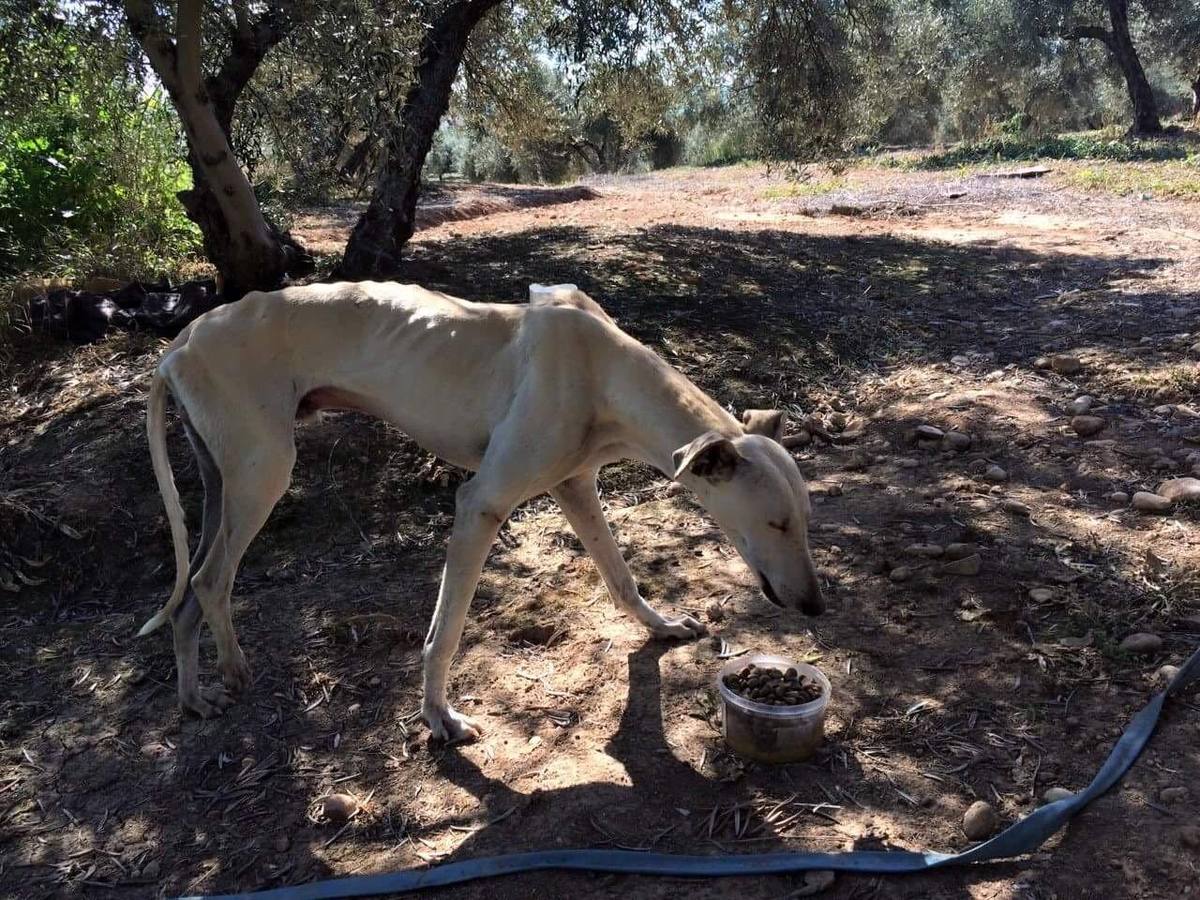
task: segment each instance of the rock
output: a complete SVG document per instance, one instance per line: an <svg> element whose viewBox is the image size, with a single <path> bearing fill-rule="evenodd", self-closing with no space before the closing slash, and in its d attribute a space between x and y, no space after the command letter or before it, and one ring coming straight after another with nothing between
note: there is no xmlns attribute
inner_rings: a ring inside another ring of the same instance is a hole
<svg viewBox="0 0 1200 900"><path fill-rule="evenodd" d="M1091 396L1083 395L1074 399L1069 406L1069 410L1073 416L1079 416L1088 412L1092 407L1095 401Z"/></svg>
<svg viewBox="0 0 1200 900"><path fill-rule="evenodd" d="M1001 505L1004 510L1015 515L1026 517L1030 516L1032 511L1029 505L1017 500L1009 498L1002 501Z"/></svg>
<svg viewBox="0 0 1200 900"><path fill-rule="evenodd" d="M1135 633L1128 636L1120 642L1120 649L1130 653L1145 654L1156 653L1162 649L1163 641L1160 636L1150 633Z"/></svg>
<svg viewBox="0 0 1200 900"><path fill-rule="evenodd" d="M1073 792L1061 787L1053 787L1048 789L1042 794L1043 803L1048 804L1060 801L1074 796Z"/></svg>
<svg viewBox="0 0 1200 900"><path fill-rule="evenodd" d="M286 852L290 846L290 840L287 835L281 833L275 837L272 845L275 851L281 853Z"/></svg>
<svg viewBox="0 0 1200 900"><path fill-rule="evenodd" d="M1075 433L1082 437L1089 437L1098 433L1104 429L1106 425L1105 421L1101 417L1088 415L1076 415L1071 419L1070 426Z"/></svg>
<svg viewBox="0 0 1200 900"><path fill-rule="evenodd" d="M901 458L896 461L897 466L904 469L914 469L920 466L919 460L905 458Z"/></svg>
<svg viewBox="0 0 1200 900"><path fill-rule="evenodd" d="M828 485L825 491L826 495L830 497L838 497L843 495L843 489L840 483L834 482Z"/></svg>
<svg viewBox="0 0 1200 900"><path fill-rule="evenodd" d="M944 553L944 548L936 544L928 544L916 543L905 548L905 554L912 556L916 556L926 558L936 558L941 557Z"/></svg>
<svg viewBox="0 0 1200 900"><path fill-rule="evenodd" d="M803 884L788 896L797 898L813 896L824 891L833 885L835 878L835 873L830 870L814 870L803 873Z"/></svg>
<svg viewBox="0 0 1200 900"><path fill-rule="evenodd" d="M949 560L959 560L968 557L977 553L977 549L974 544L966 543L952 543L947 545L944 551L945 558Z"/></svg>
<svg viewBox="0 0 1200 900"><path fill-rule="evenodd" d="M667 496L677 496L686 492L687 488L681 483L677 482L673 482L668 485L666 492Z"/></svg>
<svg viewBox="0 0 1200 900"><path fill-rule="evenodd" d="M1113 502L1121 504L1129 503L1130 497L1128 493L1121 491L1114 491L1105 496L1107 499Z"/></svg>
<svg viewBox="0 0 1200 900"><path fill-rule="evenodd" d="M1200 478L1188 477L1182 477L1167 480L1161 483L1156 492L1158 496L1165 498L1174 503L1174 502L1200 499Z"/></svg>
<svg viewBox="0 0 1200 900"><path fill-rule="evenodd" d="M964 814L962 827L965 835L972 841L979 841L988 838L998 830L1000 823L999 815L991 804L983 800L979 800L972 804Z"/></svg>
<svg viewBox="0 0 1200 900"><path fill-rule="evenodd" d="M946 433L942 439L942 446L945 450L957 452L962 452L970 448L972 443L972 439L970 435L962 432L952 431Z"/></svg>
<svg viewBox="0 0 1200 900"><path fill-rule="evenodd" d="M1155 674L1156 679L1165 685L1170 684L1178 674L1180 670L1178 666L1166 664L1159 667Z"/></svg>
<svg viewBox="0 0 1200 900"><path fill-rule="evenodd" d="M709 621L715 623L723 621L725 617L725 610L719 602L713 600L706 608L706 616Z"/></svg>
<svg viewBox="0 0 1200 900"><path fill-rule="evenodd" d="M828 419L829 428L833 431L838 432L844 431L848 423L848 418L844 412L832 412Z"/></svg>
<svg viewBox="0 0 1200 900"><path fill-rule="evenodd" d="M1071 375L1079 373L1083 368L1082 362L1076 357L1066 354L1056 354L1050 358L1049 363L1050 368L1056 373L1060 375Z"/></svg>
<svg viewBox="0 0 1200 900"><path fill-rule="evenodd" d="M331 794L323 799L322 804L323 815L328 821L334 824L342 824L349 820L358 810L358 800L350 794Z"/></svg>
<svg viewBox="0 0 1200 900"><path fill-rule="evenodd" d="M1173 415L1175 411L1175 406L1170 404L1165 404L1155 407L1153 411L1156 416L1169 417Z"/></svg>
<svg viewBox="0 0 1200 900"><path fill-rule="evenodd" d="M982 564L980 556L977 554L949 562L942 566L942 573L951 575L970 576L977 576L981 570Z"/></svg>
<svg viewBox="0 0 1200 900"><path fill-rule="evenodd" d="M809 445L812 441L812 435L807 429L801 429L797 433L783 437L782 443L785 448L791 449L805 447Z"/></svg>
<svg viewBox="0 0 1200 900"><path fill-rule="evenodd" d="M1055 596L1055 590L1048 588L1040 587L1030 589L1029 593L1029 597L1033 602L1043 603L1052 601Z"/></svg>
<svg viewBox="0 0 1200 900"><path fill-rule="evenodd" d="M1200 826L1192 825L1188 825L1180 828L1179 832L1180 842L1185 846L1192 849L1200 849Z"/></svg>
<svg viewBox="0 0 1200 900"><path fill-rule="evenodd" d="M1162 789L1159 794L1160 801L1164 803L1173 803L1186 800L1188 796L1188 791L1186 787L1180 786L1173 786Z"/></svg>
<svg viewBox="0 0 1200 900"><path fill-rule="evenodd" d="M1174 503L1170 499L1145 491L1139 491L1134 494L1131 502L1133 507L1141 512L1154 513L1164 513L1170 510Z"/></svg>
<svg viewBox="0 0 1200 900"><path fill-rule="evenodd" d="M889 575L890 580L897 583L905 581L911 576L912 572L911 568L904 566L899 566L892 569Z"/></svg>
<svg viewBox="0 0 1200 900"><path fill-rule="evenodd" d="M916 428L916 439L920 441L939 441L945 436L945 432L941 429L929 424L924 424Z"/></svg>
<svg viewBox="0 0 1200 900"><path fill-rule="evenodd" d="M994 483L1000 483L1008 480L1008 473L1001 467L994 464L985 469L983 476L985 479Z"/></svg>
<svg viewBox="0 0 1200 900"><path fill-rule="evenodd" d="M1050 368L1051 363L1049 357L1045 356L1040 356L1035 359L1033 364L1036 369L1045 369Z"/></svg>
<svg viewBox="0 0 1200 900"><path fill-rule="evenodd" d="M141 870L140 877L146 879L155 879L159 877L161 870L161 864L159 860L155 859L147 863Z"/></svg>

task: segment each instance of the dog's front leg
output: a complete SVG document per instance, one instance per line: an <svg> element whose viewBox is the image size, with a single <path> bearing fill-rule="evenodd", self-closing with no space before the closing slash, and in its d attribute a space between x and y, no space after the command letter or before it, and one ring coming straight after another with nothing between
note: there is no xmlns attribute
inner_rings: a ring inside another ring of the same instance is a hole
<svg viewBox="0 0 1200 900"><path fill-rule="evenodd" d="M465 483L459 490L456 505L456 516L450 539L434 617L424 645L424 679L423 716L434 738L453 742L471 740L479 736L479 730L475 723L452 708L447 700L447 682L451 660L459 645L468 609L476 589L482 569L500 526L511 511L510 505L491 502L477 484L478 479Z"/></svg>
<svg viewBox="0 0 1200 900"><path fill-rule="evenodd" d="M643 599L606 521L596 490L595 472L566 480L555 487L551 492L596 565L615 605L639 621L657 637L693 639L707 633L704 625L688 615L672 619L664 617Z"/></svg>

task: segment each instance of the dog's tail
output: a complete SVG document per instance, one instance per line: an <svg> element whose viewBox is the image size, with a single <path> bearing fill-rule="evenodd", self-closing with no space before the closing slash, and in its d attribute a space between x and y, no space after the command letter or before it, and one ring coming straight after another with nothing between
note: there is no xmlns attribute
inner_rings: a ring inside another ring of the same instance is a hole
<svg viewBox="0 0 1200 900"><path fill-rule="evenodd" d="M167 621L173 611L182 600L187 589L189 568L187 527L169 460L166 441L166 401L168 386L161 370L155 373L150 389L147 407L147 431L153 469L169 523L175 552L176 580L172 594L162 609L143 625L138 633L139 637L151 633Z"/></svg>

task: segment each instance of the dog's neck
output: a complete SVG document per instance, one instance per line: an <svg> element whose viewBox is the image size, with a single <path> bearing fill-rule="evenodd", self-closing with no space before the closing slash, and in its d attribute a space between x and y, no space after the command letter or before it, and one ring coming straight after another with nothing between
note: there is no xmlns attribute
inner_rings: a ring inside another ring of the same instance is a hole
<svg viewBox="0 0 1200 900"><path fill-rule="evenodd" d="M645 358L625 361L633 366L634 383L616 393L612 399L619 419L625 425L626 443L633 457L654 466L669 476L674 473L674 452L706 432L715 431L733 439L744 433L737 419L683 375L647 350Z"/></svg>

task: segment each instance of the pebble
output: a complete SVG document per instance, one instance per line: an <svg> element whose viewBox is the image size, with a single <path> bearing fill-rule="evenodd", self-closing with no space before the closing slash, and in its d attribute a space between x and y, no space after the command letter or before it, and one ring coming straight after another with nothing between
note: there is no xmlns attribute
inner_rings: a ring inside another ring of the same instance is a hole
<svg viewBox="0 0 1200 900"><path fill-rule="evenodd" d="M1160 636L1150 633L1133 633L1120 642L1120 649L1133 653L1148 654L1157 652L1162 649L1163 641Z"/></svg>
<svg viewBox="0 0 1200 900"><path fill-rule="evenodd" d="M1071 419L1070 426L1075 433L1082 437L1089 437L1098 433L1104 429L1106 425L1105 421L1101 417L1088 415L1076 415Z"/></svg>
<svg viewBox="0 0 1200 900"><path fill-rule="evenodd" d="M943 565L942 570L944 574L968 576L973 576L978 575L981 570L982 564L980 555L976 554L949 562Z"/></svg>
<svg viewBox="0 0 1200 900"><path fill-rule="evenodd" d="M1180 828L1179 833L1180 840L1183 845L1189 848L1196 849L1200 849L1200 826L1192 825L1188 825Z"/></svg>
<svg viewBox="0 0 1200 900"><path fill-rule="evenodd" d="M937 558L942 556L945 552L942 546L935 544L916 543L908 546L904 551L908 555L926 558Z"/></svg>
<svg viewBox="0 0 1200 900"><path fill-rule="evenodd" d="M888 576L890 580L897 583L905 581L911 576L912 572L911 568L904 566L899 566L892 569Z"/></svg>
<svg viewBox="0 0 1200 900"><path fill-rule="evenodd" d="M991 465L983 473L985 479L992 482L996 483L1005 482L1008 478L1008 473L1001 467L997 465Z"/></svg>
<svg viewBox="0 0 1200 900"><path fill-rule="evenodd" d="M828 497L838 497L843 495L843 489L840 483L834 482L828 485L825 492Z"/></svg>
<svg viewBox="0 0 1200 900"><path fill-rule="evenodd" d="M1082 371L1083 366L1081 361L1076 357L1066 354L1056 354L1050 358L1049 363L1050 368L1059 375L1072 375Z"/></svg>
<svg viewBox="0 0 1200 900"><path fill-rule="evenodd" d="M909 469L916 469L919 465L918 460L905 458L897 459L896 463L900 468Z"/></svg>
<svg viewBox="0 0 1200 900"><path fill-rule="evenodd" d="M977 553L975 545L968 543L952 543L946 546L944 553L945 557L949 560L956 560L963 559Z"/></svg>
<svg viewBox="0 0 1200 900"><path fill-rule="evenodd" d="M963 832L971 841L977 841L985 839L996 832L1000 823L998 814L994 807L986 801L980 800L974 803L968 808L963 817Z"/></svg>
<svg viewBox="0 0 1200 900"><path fill-rule="evenodd" d="M941 429L935 426L927 424L924 424L916 428L916 436L917 440L928 441L935 441L940 440L945 436L945 432Z"/></svg>
<svg viewBox="0 0 1200 900"><path fill-rule="evenodd" d="M1078 416L1088 412L1092 407L1095 401L1090 395L1081 395L1073 400L1068 408L1073 416Z"/></svg>
<svg viewBox="0 0 1200 900"><path fill-rule="evenodd" d="M1015 515L1029 517L1032 511L1031 507L1025 503L1011 498L1003 500L1001 505L1004 510Z"/></svg>
<svg viewBox="0 0 1200 900"><path fill-rule="evenodd" d="M1172 416L1175 411L1176 407L1170 404L1165 404L1155 407L1153 411L1155 415L1166 417Z"/></svg>
<svg viewBox="0 0 1200 900"><path fill-rule="evenodd" d="M1130 498L1128 493L1121 491L1114 491L1105 496L1108 500L1116 503L1125 504L1129 502Z"/></svg>
<svg viewBox="0 0 1200 900"><path fill-rule="evenodd" d="M1163 497L1173 502L1200 499L1200 478L1188 477L1181 477L1167 480L1161 483L1156 492L1158 496Z"/></svg>
<svg viewBox="0 0 1200 900"><path fill-rule="evenodd" d="M1055 596L1055 590L1048 588L1040 587L1030 589L1029 594L1030 599L1035 602L1042 603L1052 601Z"/></svg>
<svg viewBox="0 0 1200 900"><path fill-rule="evenodd" d="M1053 787L1046 790L1043 794L1042 798L1044 803L1049 804L1075 796L1073 792L1061 787Z"/></svg>
<svg viewBox="0 0 1200 900"><path fill-rule="evenodd" d="M1050 358L1046 356L1040 356L1035 359L1033 364L1036 369L1045 369L1050 368Z"/></svg>
<svg viewBox="0 0 1200 900"><path fill-rule="evenodd" d="M322 809L325 818L335 824L342 824L349 820L358 809L358 800L350 794L331 794L323 799Z"/></svg>
<svg viewBox="0 0 1200 900"><path fill-rule="evenodd" d="M1173 504L1170 499L1145 491L1139 491L1134 494L1131 502L1133 507L1139 511L1153 513L1164 513L1170 510Z"/></svg>
<svg viewBox="0 0 1200 900"><path fill-rule="evenodd" d="M1159 794L1160 801L1164 803L1173 803L1186 800L1188 796L1188 791L1186 787L1178 786L1173 786L1162 789Z"/></svg>

